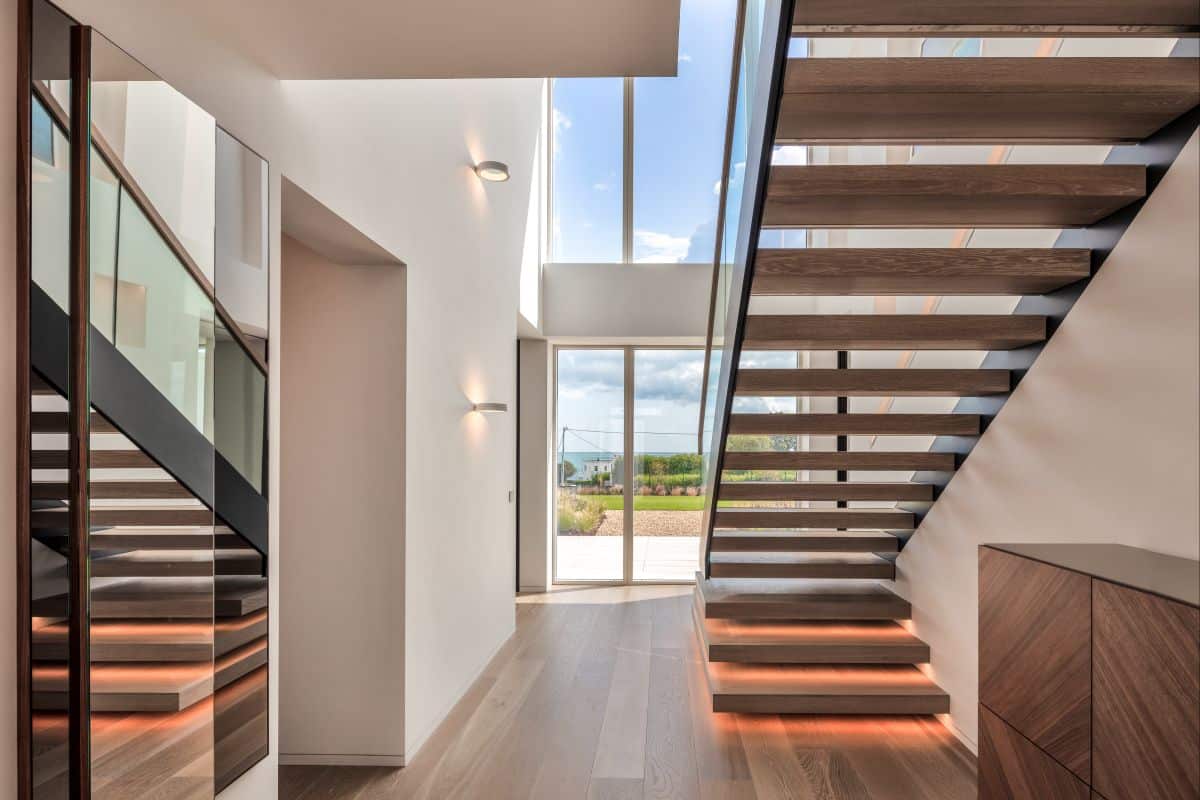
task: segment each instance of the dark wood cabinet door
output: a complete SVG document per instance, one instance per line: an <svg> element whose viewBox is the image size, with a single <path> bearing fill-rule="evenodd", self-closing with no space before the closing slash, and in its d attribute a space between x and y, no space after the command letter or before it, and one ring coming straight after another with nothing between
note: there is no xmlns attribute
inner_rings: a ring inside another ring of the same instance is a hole
<svg viewBox="0 0 1200 800"><path fill-rule="evenodd" d="M1070 771L1046 754L985 707L980 707L980 745L978 767L978 800L1089 800L1089 788Z"/></svg>
<svg viewBox="0 0 1200 800"><path fill-rule="evenodd" d="M1094 736L1093 749L1094 789L1110 800L1194 800L1200 796L1200 609L1102 581L1095 580L1093 590Z"/></svg>
<svg viewBox="0 0 1200 800"><path fill-rule="evenodd" d="M980 702L1002 718L1086 782L1091 782L1091 651L1091 577L987 548L980 549L980 610L979 633Z"/></svg>

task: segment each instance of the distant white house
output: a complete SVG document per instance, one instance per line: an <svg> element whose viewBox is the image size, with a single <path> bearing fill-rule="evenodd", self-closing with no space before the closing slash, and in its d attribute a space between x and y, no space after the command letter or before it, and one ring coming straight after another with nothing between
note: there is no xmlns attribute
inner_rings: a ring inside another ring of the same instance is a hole
<svg viewBox="0 0 1200 800"><path fill-rule="evenodd" d="M583 460L580 471L574 476L574 480L582 482L591 480L597 475L607 473L611 476L615 463L615 457L602 457Z"/></svg>

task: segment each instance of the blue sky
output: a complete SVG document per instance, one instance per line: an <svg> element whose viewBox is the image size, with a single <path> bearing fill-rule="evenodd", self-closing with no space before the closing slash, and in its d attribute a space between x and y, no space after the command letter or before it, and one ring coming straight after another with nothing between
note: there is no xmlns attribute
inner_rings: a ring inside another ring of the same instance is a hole
<svg viewBox="0 0 1200 800"><path fill-rule="evenodd" d="M703 349L643 349L634 352L634 415L635 449L640 453L695 452L703 358ZM558 427L555 444L567 452L623 452L624 355L622 350L564 349L558 350ZM563 426L569 429L563 444Z"/></svg>
<svg viewBox="0 0 1200 800"><path fill-rule="evenodd" d="M711 263L724 134L736 3L732 0L682 0L678 76L669 78L639 78L634 81L633 238L635 261ZM552 261L607 263L621 261L623 80L617 79L560 79L553 81L554 156L553 160Z"/></svg>

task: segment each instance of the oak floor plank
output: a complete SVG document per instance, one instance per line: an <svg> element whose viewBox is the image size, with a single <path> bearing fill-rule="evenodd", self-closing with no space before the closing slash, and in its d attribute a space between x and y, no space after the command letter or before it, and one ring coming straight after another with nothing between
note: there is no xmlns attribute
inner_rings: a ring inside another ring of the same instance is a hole
<svg viewBox="0 0 1200 800"><path fill-rule="evenodd" d="M587 792L604 718L616 660L617 648L624 626L624 617L608 608L599 609L589 632L588 645L583 654L575 676L567 692L570 714L564 714L557 723L555 735L550 738L543 762L535 779L530 796L536 800L554 800L565 797L583 797Z"/></svg>
<svg viewBox="0 0 1200 800"><path fill-rule="evenodd" d="M651 621L645 618L645 611L635 603L630 605L618 649L607 706L592 772L593 781L598 778L631 778L642 779L645 769L645 753L647 710L649 701Z"/></svg>
<svg viewBox="0 0 1200 800"><path fill-rule="evenodd" d="M286 800L398 800L470 798L494 800L610 798L683 798L703 800L750 800L773 797L870 800L965 800L975 797L973 757L936 718L863 718L747 716L714 712L691 616L691 587L618 587L552 593L518 602L517 630L406 768L284 767L280 769L280 797ZM605 724L625 731L643 729L641 753L635 757L600 739ZM641 678L629 665L645 659L645 701L631 714L611 709ZM599 759L627 766L640 757L642 772L627 776L592 774Z"/></svg>
<svg viewBox="0 0 1200 800"><path fill-rule="evenodd" d="M655 609L652 642L655 646L651 658L643 795L646 800L691 800L699 796L699 785L688 700L684 634L686 618L690 606L685 596L663 604ZM659 646L661 642L674 646Z"/></svg>

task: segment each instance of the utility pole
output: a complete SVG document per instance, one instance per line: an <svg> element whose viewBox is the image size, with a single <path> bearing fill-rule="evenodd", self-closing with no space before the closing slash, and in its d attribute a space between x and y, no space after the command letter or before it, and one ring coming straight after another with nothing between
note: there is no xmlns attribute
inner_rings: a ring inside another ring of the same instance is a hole
<svg viewBox="0 0 1200 800"><path fill-rule="evenodd" d="M560 463L559 467L560 471L560 476L559 487L564 486L566 477L565 474L565 438L568 428L564 425L561 435L559 455L560 459Z"/></svg>

